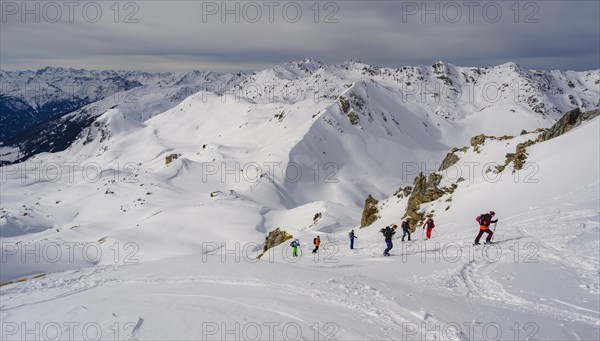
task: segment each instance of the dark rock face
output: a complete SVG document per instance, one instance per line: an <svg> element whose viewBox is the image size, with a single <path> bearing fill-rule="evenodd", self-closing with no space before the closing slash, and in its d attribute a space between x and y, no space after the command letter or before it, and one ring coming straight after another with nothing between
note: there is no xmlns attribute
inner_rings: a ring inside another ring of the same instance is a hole
<svg viewBox="0 0 600 341"><path fill-rule="evenodd" d="M265 240L265 242L263 246L263 253L267 251L269 249L283 243L284 242L288 240L293 238L294 237L278 227L273 231L270 232L267 236Z"/></svg>
<svg viewBox="0 0 600 341"><path fill-rule="evenodd" d="M360 123L360 119L359 114L368 117L369 121L372 121L372 114L369 112L364 112L367 104L366 100L359 95L355 93L349 93L348 97L340 96L338 99L338 103L341 113L347 115L349 120L352 125L356 125Z"/></svg>
<svg viewBox="0 0 600 341"><path fill-rule="evenodd" d="M446 156L440 165L439 170L437 171L442 171L449 168L450 167L455 164L460 160L460 158L456 153L460 151L460 152L464 152L463 153L467 151L467 147L462 147L464 148L453 148Z"/></svg>
<svg viewBox="0 0 600 341"><path fill-rule="evenodd" d="M316 223L322 218L322 212L317 212L313 217L313 223L317 224Z"/></svg>
<svg viewBox="0 0 600 341"><path fill-rule="evenodd" d="M457 155L451 152L452 153L448 153L442 162L439 168L439 171L442 171L457 163L460 159Z"/></svg>
<svg viewBox="0 0 600 341"><path fill-rule="evenodd" d="M564 114L562 118L555 123L550 129L536 129L533 133L541 133L536 140L529 140L518 144L514 153L507 153L504 165L500 165L496 166L496 172L502 172L512 161L514 168L513 173L518 170L522 170L527 158L527 147L531 146L537 143L546 141L559 136L578 126L584 122L592 119L600 115L600 109L587 112L582 112L579 107ZM527 133L524 129L521 134Z"/></svg>
<svg viewBox="0 0 600 341"><path fill-rule="evenodd" d="M433 201L438 199L449 191L446 189L442 189L438 187L442 179L442 175L435 173L430 174L427 178L422 172L414 179L414 188L407 204L407 210L405 216L409 217L411 221L410 227L413 232L416 228L416 222L423 220L423 215L418 211L421 204Z"/></svg>
<svg viewBox="0 0 600 341"><path fill-rule="evenodd" d="M394 194L397 198L400 198L409 197L412 192L412 186L408 186L404 188L400 187Z"/></svg>
<svg viewBox="0 0 600 341"><path fill-rule="evenodd" d="M514 166L514 171L523 169L526 160L528 155L526 149L528 147L536 143L534 140L529 140L518 144L516 147L515 153L510 153L506 154L506 158L504 166L498 166L496 167L498 171L504 170L506 166L513 162Z"/></svg>
<svg viewBox="0 0 600 341"><path fill-rule="evenodd" d="M471 138L470 143L473 148L474 152L480 153L481 151L481 147L484 143L485 145L486 140L496 140L500 141L513 139L515 137L513 136L508 135L500 136L488 136L483 134L479 134Z"/></svg>
<svg viewBox="0 0 600 341"><path fill-rule="evenodd" d="M345 97L341 96L340 95L339 102L340 109L344 114L348 114L350 111L350 105L348 101Z"/></svg>
<svg viewBox="0 0 600 341"><path fill-rule="evenodd" d="M409 226L413 233L417 227L418 222L423 220L425 214L419 211L422 204L434 201L447 194L452 194L458 186L457 184L453 184L449 187L439 187L443 176L437 173L431 173L427 178L422 172L414 179L414 188L407 204L407 210L404 216L410 218ZM433 217L433 211L428 213L427 217ZM449 198L445 201L451 202L451 198Z"/></svg>
<svg viewBox="0 0 600 341"><path fill-rule="evenodd" d="M578 126L583 122L590 120L600 115L600 109L583 113L579 108L577 108L568 112L550 128L546 130L540 129L534 131L541 133L536 140L530 140L517 144L515 152L506 154L506 159L504 165L500 165L496 167L496 172L501 172L512 162L514 166L513 173L518 170L522 170L527 158L527 147L531 146L537 143L546 141L559 136Z"/></svg>
<svg viewBox="0 0 600 341"><path fill-rule="evenodd" d="M165 164L167 165L174 161L175 160L181 155L178 154L171 154L165 157Z"/></svg>
<svg viewBox="0 0 600 341"><path fill-rule="evenodd" d="M361 220L361 228L366 227L370 225L378 219L379 219L378 213L379 209L377 208L378 200L374 199L370 194L366 199Z"/></svg>
<svg viewBox="0 0 600 341"><path fill-rule="evenodd" d="M479 153L480 151L480 146L484 144L486 139L486 137L484 134L480 134L471 138L470 143L473 148L475 152Z"/></svg>
<svg viewBox="0 0 600 341"><path fill-rule="evenodd" d="M594 118L600 114L600 109L595 110L587 112L582 112L579 107L564 114L564 116L560 119L549 129L540 135L537 142L542 142L559 136L565 133L578 126L583 122Z"/></svg>

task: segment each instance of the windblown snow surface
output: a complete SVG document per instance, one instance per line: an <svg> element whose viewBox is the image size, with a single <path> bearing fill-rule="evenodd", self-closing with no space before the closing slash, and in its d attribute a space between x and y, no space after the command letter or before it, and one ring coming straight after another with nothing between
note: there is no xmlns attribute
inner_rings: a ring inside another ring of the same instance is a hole
<svg viewBox="0 0 600 341"><path fill-rule="evenodd" d="M432 113L429 107L403 99L404 94L383 82L355 81L332 96L332 101L315 100L312 92L294 100L261 101L229 94L196 93L162 114L140 121L116 108L106 111L65 152L39 154L23 163L2 167L0 236L2 240L1 282L0 293L1 340L226 340L596 340L600 338L600 231L599 216L600 120L596 118L556 138L528 147L525 168L514 172L510 166L499 172L494 170L519 143L538 138L535 128L548 127L559 117L540 115L527 106L504 100L486 106L485 100L468 102L470 110L453 111L450 105L439 107L450 112L451 120ZM408 200L394 195L398 188L410 185L419 171L432 172L452 147L468 146L470 137L481 133L516 136L509 139L487 139L478 151L471 146L458 153L459 162L442 173L441 187L456 184L456 190L420 207L422 212L434 214L436 225L432 239L424 240L421 228L412 235L412 241L401 243L401 230L396 234L391 257L383 257L384 241L379 229L392 223L401 224ZM492 209L497 212L496 245L472 246L478 228L475 216ZM271 249L258 259L266 235L278 226L300 240L300 257L292 258L289 240ZM379 200L379 219L369 227L359 228L364 199L370 194ZM264 83L273 77L301 82L293 67L271 69L252 76ZM354 250L349 249L348 231L354 227L358 238ZM321 235L322 245L318 254L311 253L313 237ZM582 95L597 99L598 89ZM178 157L167 165L164 157L173 154ZM310 77L324 71L316 66ZM569 105L556 103L561 112Z"/></svg>

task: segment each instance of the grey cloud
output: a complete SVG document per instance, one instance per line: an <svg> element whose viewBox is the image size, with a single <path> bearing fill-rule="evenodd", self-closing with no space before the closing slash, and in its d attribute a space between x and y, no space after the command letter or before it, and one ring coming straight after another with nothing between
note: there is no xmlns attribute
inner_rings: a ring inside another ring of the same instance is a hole
<svg viewBox="0 0 600 341"><path fill-rule="evenodd" d="M0 24L0 67L6 69L40 68L47 65L99 69L137 69L157 71L181 71L195 69L222 71L246 71L263 68L287 61L313 57L328 63L338 63L351 58L378 65L392 66L428 64L441 59L458 65L492 65L513 61L530 68L586 70L600 68L600 2L593 1L544 1L533 2L539 11L534 17L539 23L522 23L527 12L522 4L519 23L515 23L509 6L514 2L494 2L503 8L503 17L496 23L486 22L481 12L475 11L474 22L470 24L465 18L455 24L441 19L437 24L430 15L423 24L419 13L403 18L407 6L419 6L424 2L376 1L337 1L337 23L321 22L333 7L325 9L327 2L321 2L320 23L313 22L312 1L302 3L303 17L297 24L284 21L280 11L276 11L274 23L269 23L265 11L259 23L235 23L232 16L223 24L218 15L210 16L206 24L202 22L203 1L139 1L138 23L114 23L108 8L113 2L101 3L104 17L94 25L76 17L74 22L38 23L9 20ZM428 1L426 7L433 8L437 2ZM440 8L448 3L439 1ZM126 12L121 9L121 21ZM481 2L479 8L490 2Z"/></svg>

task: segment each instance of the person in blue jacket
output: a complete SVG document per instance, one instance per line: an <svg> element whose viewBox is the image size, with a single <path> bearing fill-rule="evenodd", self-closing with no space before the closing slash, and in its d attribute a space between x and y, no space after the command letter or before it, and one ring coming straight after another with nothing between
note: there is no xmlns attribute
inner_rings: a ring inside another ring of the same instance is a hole
<svg viewBox="0 0 600 341"><path fill-rule="evenodd" d="M357 238L355 235L354 229L353 228L349 234L350 242L350 249L354 249L354 239L358 239Z"/></svg>

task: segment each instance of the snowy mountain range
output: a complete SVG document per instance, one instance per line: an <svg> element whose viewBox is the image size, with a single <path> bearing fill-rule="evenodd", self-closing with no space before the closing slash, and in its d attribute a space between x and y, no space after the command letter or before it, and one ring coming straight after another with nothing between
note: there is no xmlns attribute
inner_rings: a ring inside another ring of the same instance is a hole
<svg viewBox="0 0 600 341"><path fill-rule="evenodd" d="M0 81L2 85L0 95L2 99L2 122L3 128L0 134L0 142L15 135L15 134L47 119L71 112L87 104L95 102L117 93L159 80L164 75L138 72L116 71L93 71L46 67L36 71L8 71L0 70Z"/></svg>
<svg viewBox="0 0 600 341"><path fill-rule="evenodd" d="M238 340L245 327L258 325L263 339L288 339L290 325L299 330L302 339L378 340L385 339L485 339L491 325L505 335L543 339L597 339L600 335L599 175L600 167L600 70L576 72L526 70L513 63L485 68L461 67L441 62L429 66L386 68L350 61L334 66L308 59L249 74L218 74L206 72L120 75L123 79L141 84L116 94L133 101L117 101L106 95L71 112L45 121L3 141L0 234L2 239L1 318L14 324L3 339L20 339L23 326L35 320L45 326L56 322L63 338L70 334L67 322L96 323L106 339L117 328L121 338L154 339L224 339L224 329L238 328ZM392 258L381 256L384 243L379 229L400 222L408 216L414 219L412 241L402 243L396 233ZM499 219L493 248L470 245L479 229L474 217L493 208ZM289 240L272 235L278 227L300 242L301 257L292 260ZM432 240L425 240L420 227L426 217L435 218L436 226ZM358 237L356 249L348 249L348 233L353 227ZM320 253L311 255L312 241L319 234L323 241ZM23 261L26 250L39 250L40 261ZM269 239L281 240L265 251ZM26 104L33 100L12 94ZM368 207L368 196L379 200ZM361 215L373 218L361 225ZM70 71L51 69L57 74Z"/></svg>
<svg viewBox="0 0 600 341"><path fill-rule="evenodd" d="M326 65L311 58L300 61L287 63L249 75L243 73L222 75L209 72L194 72L174 74L159 74L119 71L91 71L56 68L46 68L36 71L1 72L3 132L0 138L3 147L0 152L0 162L7 163L24 160L37 153L64 150L74 141L82 130L110 108L117 108L138 121L142 122L174 106L190 95L203 90L207 99L229 93L238 101L242 99L253 103L257 106L280 104L283 112L289 106L311 99L316 102L331 103L344 93L369 84L392 96L392 100L412 105L406 110L417 110L439 118L446 122L463 122L477 112L482 117L504 110L503 115L513 115L520 118L524 115L538 114L524 120L539 127L544 119L546 126L570 109L578 107L588 111L598 106L599 71L575 72L525 70L513 63L487 68L467 68L439 62L431 66L403 67L395 69L372 66L351 60L339 65Z"/></svg>
<svg viewBox="0 0 600 341"><path fill-rule="evenodd" d="M76 139L81 130L88 126L100 115L110 108L121 107L126 111L132 112L139 121L159 113L178 103L186 97L201 90L204 83L211 81L227 82L233 79L233 75L216 75L210 72L203 73L197 71L177 74L122 71L94 71L54 68L45 68L37 71L11 72L1 71L0 76L2 84L2 118L3 130L0 141L5 146L9 146L9 151L18 150L16 154L10 153L7 158L2 158L0 162L12 162L25 159L39 152L50 152L64 150Z"/></svg>

